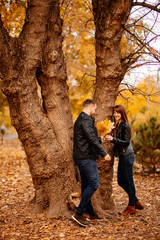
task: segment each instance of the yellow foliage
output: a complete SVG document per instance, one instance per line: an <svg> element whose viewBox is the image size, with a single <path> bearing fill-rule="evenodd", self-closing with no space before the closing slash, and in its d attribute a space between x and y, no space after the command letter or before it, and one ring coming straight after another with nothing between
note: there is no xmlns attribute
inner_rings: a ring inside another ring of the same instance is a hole
<svg viewBox="0 0 160 240"><path fill-rule="evenodd" d="M160 109L158 108L153 107L155 106L151 106L150 109L149 109L143 113L140 112L137 114L132 126L133 126L134 130L135 128L136 130L139 125L140 124L144 124L149 122L152 117L157 117L158 122L160 122Z"/></svg>
<svg viewBox="0 0 160 240"><path fill-rule="evenodd" d="M4 125L8 128L12 127L11 126L11 122L10 117L9 107L7 106L6 105L3 109L3 111L0 111L0 126Z"/></svg>
<svg viewBox="0 0 160 240"><path fill-rule="evenodd" d="M97 128L98 134L103 135L104 135L110 132L114 127L114 122L112 122L106 118L106 120L102 121L97 123Z"/></svg>
<svg viewBox="0 0 160 240"><path fill-rule="evenodd" d="M63 33L64 37L63 46L63 50L65 54L66 61L68 74L68 78L69 94L72 112L74 120L80 112L82 103L86 98L93 97L95 88L96 73L95 56L95 29L94 20L92 9L92 4L90 0L75 0L73 1L64 1L61 10L61 16L64 20L63 25ZM122 56L124 57L134 52L137 45L136 41L130 41L126 32L125 32L121 41L121 48ZM139 32L139 36L143 34L143 22L141 21L135 31ZM84 79L84 74L86 74ZM143 45L142 48L143 51Z"/></svg>
<svg viewBox="0 0 160 240"><path fill-rule="evenodd" d="M0 10L1 16L3 23L4 26L8 32L10 36L14 37L18 37L20 33L22 30L24 24L26 13L27 1L25 0L20 0L15 3L10 3L10 1L1 1L0 6Z"/></svg>
<svg viewBox="0 0 160 240"><path fill-rule="evenodd" d="M122 57L124 57L128 56L133 53L134 53L137 46L137 42L135 40L135 38L134 38L126 32L125 31L123 37L122 35L121 44L121 51ZM139 37L139 38L143 40L144 36L144 34L146 35L148 34L148 30L145 30L147 29L143 27L146 25L142 20L141 20L137 22L137 25L134 25L132 29L132 32L133 30L135 34L136 33ZM141 50L143 50L145 47L139 42L138 41L138 46L142 45L141 46ZM128 22L132 22L132 20L128 20ZM134 58L135 57L138 55L134 54Z"/></svg>
<svg viewBox="0 0 160 240"><path fill-rule="evenodd" d="M132 94L127 88L123 93L123 97L119 95L117 98L116 104L122 104L125 108L127 110L127 114L129 118L130 122L134 122L132 126L136 128L140 123L146 123L152 116L157 117L157 119L160 123L160 91L159 93L160 85L156 84L154 80L150 78L148 78L141 82L136 86L137 90L135 89ZM138 88L139 89L143 92L143 94L139 94Z"/></svg>
<svg viewBox="0 0 160 240"><path fill-rule="evenodd" d="M94 34L95 30L92 11L92 6L91 1L74 0L76 1L67 1L62 5L61 12L61 17L64 19L63 30L64 39L63 44L63 50L65 54L68 76L69 95L71 107L74 121L82 110L82 104L85 99L89 98L93 98L96 71L95 60L95 48L94 44L95 38Z"/></svg>

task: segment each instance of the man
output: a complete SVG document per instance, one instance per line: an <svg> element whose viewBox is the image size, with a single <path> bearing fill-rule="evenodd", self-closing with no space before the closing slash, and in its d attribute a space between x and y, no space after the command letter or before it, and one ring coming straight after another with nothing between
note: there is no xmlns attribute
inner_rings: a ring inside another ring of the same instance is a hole
<svg viewBox="0 0 160 240"><path fill-rule="evenodd" d="M91 219L95 219L99 217L94 211L93 207L91 203L91 198L92 196L99 186L99 176L98 169L96 161L99 157L99 154L106 161L110 161L111 159L110 157L104 149L101 144L101 138L98 138L97 130L92 116L95 112L97 107L95 102L90 99L86 99L83 104L83 111L81 112L74 125L74 142L73 157L77 166L78 166L81 178L81 200L79 205L76 211L75 215L72 215L73 220L82 226L87 226L88 222L83 214L88 213Z"/></svg>

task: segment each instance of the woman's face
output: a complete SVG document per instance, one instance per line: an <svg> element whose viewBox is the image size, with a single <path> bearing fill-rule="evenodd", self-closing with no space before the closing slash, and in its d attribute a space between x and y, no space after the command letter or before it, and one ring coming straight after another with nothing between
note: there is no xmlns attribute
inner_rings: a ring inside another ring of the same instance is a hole
<svg viewBox="0 0 160 240"><path fill-rule="evenodd" d="M118 121L122 120L122 118L121 113L114 111L114 117L116 121Z"/></svg>

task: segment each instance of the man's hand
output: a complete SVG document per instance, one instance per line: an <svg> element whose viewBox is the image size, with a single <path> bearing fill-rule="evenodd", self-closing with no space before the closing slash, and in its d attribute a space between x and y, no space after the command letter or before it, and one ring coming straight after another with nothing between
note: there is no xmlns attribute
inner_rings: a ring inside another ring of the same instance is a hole
<svg viewBox="0 0 160 240"><path fill-rule="evenodd" d="M104 161L103 162L111 161L111 158L109 154L108 154L104 157Z"/></svg>

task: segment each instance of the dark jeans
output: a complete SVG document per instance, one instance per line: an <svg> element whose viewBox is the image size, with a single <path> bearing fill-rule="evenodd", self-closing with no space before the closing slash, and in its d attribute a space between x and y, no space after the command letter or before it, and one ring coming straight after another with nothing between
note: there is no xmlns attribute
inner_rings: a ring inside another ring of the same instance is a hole
<svg viewBox="0 0 160 240"><path fill-rule="evenodd" d="M91 198L92 196L99 186L99 176L97 164L95 160L89 159L86 159L82 160L77 160L75 161L79 169L80 174L81 178L81 200L76 212L80 215L83 215L84 212L87 212L88 214L93 215L95 214L93 207L91 203Z"/></svg>
<svg viewBox="0 0 160 240"><path fill-rule="evenodd" d="M130 206L134 206L136 201L138 201L138 200L136 196L136 192L133 177L133 167L134 159L134 155L133 153L125 156L119 156L118 173L118 184L125 190L129 197L129 204Z"/></svg>

